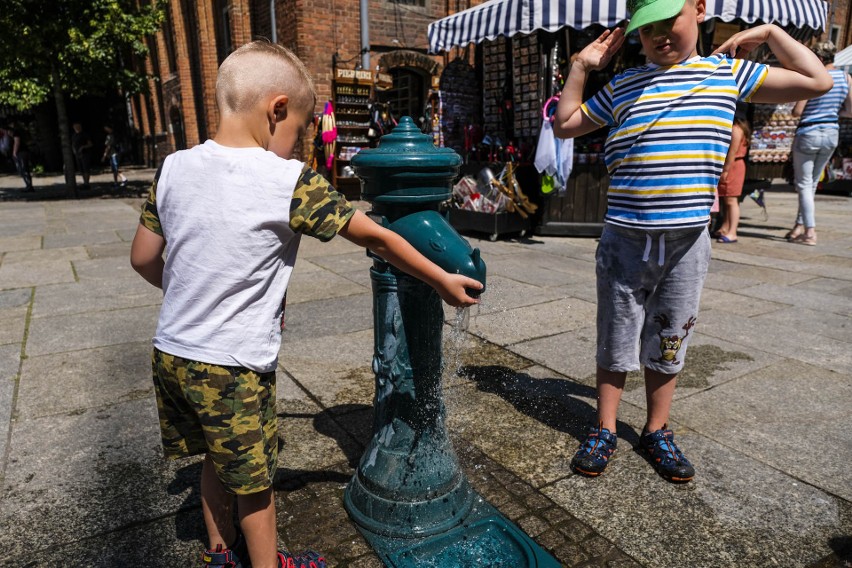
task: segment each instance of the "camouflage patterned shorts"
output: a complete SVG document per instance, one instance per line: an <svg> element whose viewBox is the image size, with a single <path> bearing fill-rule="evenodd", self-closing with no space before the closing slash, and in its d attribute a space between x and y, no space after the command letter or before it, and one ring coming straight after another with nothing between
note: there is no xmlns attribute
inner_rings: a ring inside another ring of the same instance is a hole
<svg viewBox="0 0 852 568"><path fill-rule="evenodd" d="M241 367L226 367L192 361L164 353L155 348L152 355L152 366L164 454L168 458L172 459L205 453L211 456L218 477L226 489L236 494L251 494L270 487L276 470L278 453L277 424L275 409L275 372L260 373Z"/></svg>

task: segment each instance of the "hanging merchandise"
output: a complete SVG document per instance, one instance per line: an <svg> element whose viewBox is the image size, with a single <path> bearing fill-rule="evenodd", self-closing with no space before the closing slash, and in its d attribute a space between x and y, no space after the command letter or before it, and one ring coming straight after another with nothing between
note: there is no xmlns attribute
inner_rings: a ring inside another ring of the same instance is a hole
<svg viewBox="0 0 852 568"><path fill-rule="evenodd" d="M527 196L523 193L517 180L514 175L514 164L508 161L500 174L490 181L490 184L495 187L504 195L509 198L506 204L506 211L510 212L517 212L521 217L525 219L537 210L538 206L530 202Z"/></svg>
<svg viewBox="0 0 852 568"><path fill-rule="evenodd" d="M324 145L324 150L326 158L326 165L327 169L331 170L333 166L337 135L337 131L333 105L331 101L327 101L325 105L322 120L322 141Z"/></svg>
<svg viewBox="0 0 852 568"><path fill-rule="evenodd" d="M559 101L559 95L549 98L543 108L543 120L539 135L534 164L538 172L546 175L549 179L542 179L542 192L546 194L556 189L561 196L566 192L567 181L573 168L574 152L574 140L557 138L553 132L552 123L554 119L555 111Z"/></svg>

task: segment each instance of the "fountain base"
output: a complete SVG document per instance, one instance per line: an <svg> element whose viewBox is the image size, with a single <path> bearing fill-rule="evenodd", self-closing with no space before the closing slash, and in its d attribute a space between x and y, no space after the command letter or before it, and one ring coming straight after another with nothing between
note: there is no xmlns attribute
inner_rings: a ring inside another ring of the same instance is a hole
<svg viewBox="0 0 852 568"><path fill-rule="evenodd" d="M444 568L450 566L475 566L479 568L493 568L509 566L521 568L558 568L562 565L496 509L474 493L474 502L469 514L458 526L446 532L421 538L396 538L374 533L358 525L359 530L379 556L386 566L393 568Z"/></svg>

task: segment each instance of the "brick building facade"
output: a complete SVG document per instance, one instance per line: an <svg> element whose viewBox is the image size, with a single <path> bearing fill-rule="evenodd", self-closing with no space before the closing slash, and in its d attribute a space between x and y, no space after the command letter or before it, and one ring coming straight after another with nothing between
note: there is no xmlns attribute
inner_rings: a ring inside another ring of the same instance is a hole
<svg viewBox="0 0 852 568"><path fill-rule="evenodd" d="M355 0L174 0L168 4L168 18L157 35L149 39L150 55L143 65L151 77L149 94L134 97L131 105L135 124L145 141L145 161L153 165L175 150L193 146L215 135L219 119L215 103L215 81L218 64L234 49L255 38L272 39L294 51L305 63L315 80L318 94L317 112L321 112L324 102L331 97L334 65L351 69L360 63L360 1ZM444 56L427 56L427 25L451 13L479 4L481 0L369 0L370 68L388 73L397 71L394 80L405 73L422 78L417 84L425 97L432 84L431 77L439 74L448 59Z"/></svg>

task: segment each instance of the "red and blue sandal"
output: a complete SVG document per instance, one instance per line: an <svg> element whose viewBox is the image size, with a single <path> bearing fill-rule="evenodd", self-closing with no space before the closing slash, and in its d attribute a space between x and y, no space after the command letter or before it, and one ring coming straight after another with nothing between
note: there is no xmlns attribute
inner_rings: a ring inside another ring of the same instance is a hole
<svg viewBox="0 0 852 568"><path fill-rule="evenodd" d="M326 568L326 561L320 554L314 551L309 550L293 555L285 551L278 551L279 561L280 568Z"/></svg>

